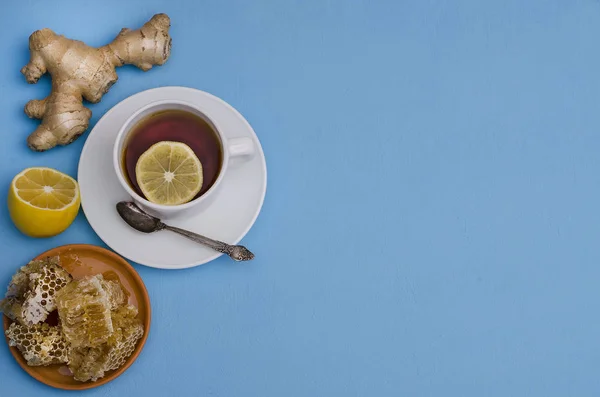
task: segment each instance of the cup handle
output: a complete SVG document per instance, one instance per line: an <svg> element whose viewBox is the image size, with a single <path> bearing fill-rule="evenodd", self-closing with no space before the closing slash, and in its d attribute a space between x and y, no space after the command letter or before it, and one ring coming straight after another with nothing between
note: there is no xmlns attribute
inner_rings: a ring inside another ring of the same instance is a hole
<svg viewBox="0 0 600 397"><path fill-rule="evenodd" d="M255 152L255 147L254 143L252 139L247 137L241 137L239 138L234 138L228 139L228 149L230 157L240 157L244 156L251 157Z"/></svg>

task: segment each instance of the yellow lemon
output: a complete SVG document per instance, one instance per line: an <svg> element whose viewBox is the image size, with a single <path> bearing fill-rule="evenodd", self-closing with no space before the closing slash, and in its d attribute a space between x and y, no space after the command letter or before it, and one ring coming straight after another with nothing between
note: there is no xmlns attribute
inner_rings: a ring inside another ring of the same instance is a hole
<svg viewBox="0 0 600 397"><path fill-rule="evenodd" d="M32 237L50 237L61 233L69 227L74 220L80 208L80 198L78 184L73 178L54 169L42 167L35 167L26 169L14 177L9 190L8 199L9 214L16 227L23 233Z"/></svg>
<svg viewBox="0 0 600 397"><path fill-rule="evenodd" d="M200 161L190 147L184 143L168 141L163 141L155 144L142 154L136 164L136 180L143 194L150 202L163 205L179 205L191 201L201 189L203 182L203 169Z"/></svg>

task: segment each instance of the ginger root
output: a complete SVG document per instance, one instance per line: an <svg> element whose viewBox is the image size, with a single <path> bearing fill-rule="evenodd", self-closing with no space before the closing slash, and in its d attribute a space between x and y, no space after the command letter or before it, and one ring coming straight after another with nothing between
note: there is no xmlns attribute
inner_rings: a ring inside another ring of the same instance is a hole
<svg viewBox="0 0 600 397"><path fill-rule="evenodd" d="M163 65L169 57L171 49L171 39L169 35L170 19L166 14L156 14L138 30L123 29L111 43L99 48L90 47L80 41L68 39L47 28L33 32L29 38L30 62L20 70L29 84L35 84L46 71L52 76L52 87L51 94L43 100L30 100L24 108L28 117L42 120L41 124L27 139L28 146L34 151L45 151L59 145L68 145L84 133L88 127L92 112L81 104L83 99L93 103L99 102L103 96L118 79L115 68L127 64L132 64L144 71L151 69L153 65Z"/></svg>

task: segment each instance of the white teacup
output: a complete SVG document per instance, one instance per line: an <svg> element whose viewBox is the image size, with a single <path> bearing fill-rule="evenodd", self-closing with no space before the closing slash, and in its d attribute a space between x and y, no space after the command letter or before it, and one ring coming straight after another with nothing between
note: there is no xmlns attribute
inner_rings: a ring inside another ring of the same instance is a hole
<svg viewBox="0 0 600 397"><path fill-rule="evenodd" d="M163 100L151 103L139 109L127 119L118 133L113 150L113 161L116 174L120 183L136 204L149 213L163 219L168 219L188 215L192 213L205 210L214 199L223 180L231 158L241 156L250 157L254 154L255 148L253 140L249 137L231 138L226 137L222 128L202 109L194 104L186 102L173 100ZM219 138L223 156L219 174L211 187L200 196L185 204L171 206L152 203L141 196L130 186L123 165L122 158L129 134L138 123L150 115L163 110L180 110L192 113L202 118L213 128Z"/></svg>

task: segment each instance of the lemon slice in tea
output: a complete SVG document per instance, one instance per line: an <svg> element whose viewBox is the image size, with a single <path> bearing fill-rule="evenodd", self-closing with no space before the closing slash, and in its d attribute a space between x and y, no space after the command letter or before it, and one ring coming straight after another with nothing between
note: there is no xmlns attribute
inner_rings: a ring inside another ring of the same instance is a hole
<svg viewBox="0 0 600 397"><path fill-rule="evenodd" d="M203 171L201 162L190 147L184 143L168 141L163 141L155 144L142 154L136 164L136 180L146 199L153 203L163 205L179 205L191 201L201 189L203 182Z"/></svg>

